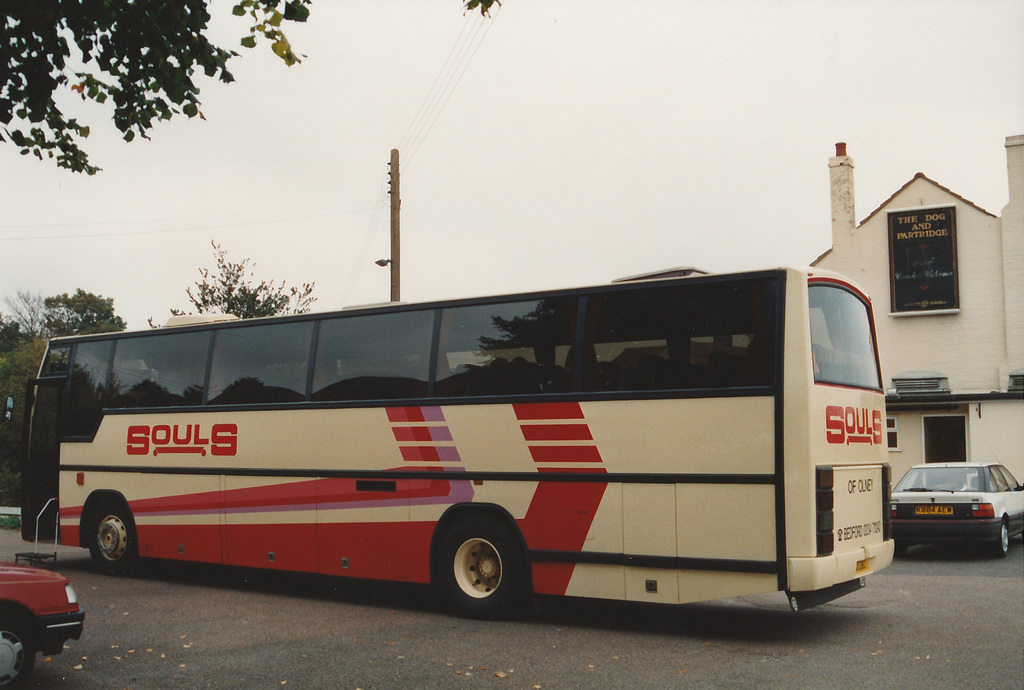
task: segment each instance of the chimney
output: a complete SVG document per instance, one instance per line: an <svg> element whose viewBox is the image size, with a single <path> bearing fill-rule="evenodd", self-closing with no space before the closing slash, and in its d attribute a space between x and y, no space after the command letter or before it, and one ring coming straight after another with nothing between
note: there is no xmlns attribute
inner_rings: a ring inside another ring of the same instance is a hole
<svg viewBox="0 0 1024 690"><path fill-rule="evenodd" d="M844 141L835 144L837 154L829 160L831 196L833 247L840 237L853 235L856 230L855 206L854 202L853 163L851 158L847 154L847 145Z"/></svg>

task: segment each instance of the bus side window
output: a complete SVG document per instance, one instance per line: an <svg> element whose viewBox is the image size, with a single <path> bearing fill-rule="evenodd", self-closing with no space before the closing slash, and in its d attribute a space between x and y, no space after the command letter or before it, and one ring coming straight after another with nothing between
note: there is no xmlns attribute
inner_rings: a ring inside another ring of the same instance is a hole
<svg viewBox="0 0 1024 690"><path fill-rule="evenodd" d="M310 348L314 322L310 321L297 322L259 325L220 329L215 338L209 388L209 404L215 405L299 402L304 401Z"/></svg>
<svg viewBox="0 0 1024 690"><path fill-rule="evenodd" d="M571 372L567 364L574 334L575 298L553 297L541 300L483 305L470 305L445 309L443 313L436 373L437 381L437 395L444 397L499 395L530 395L571 391Z"/></svg>
<svg viewBox="0 0 1024 690"><path fill-rule="evenodd" d="M111 381L109 406L114 408L161 407L202 404L207 351L210 336L208 332L192 332L125 339L119 340L115 352Z"/></svg>
<svg viewBox="0 0 1024 690"><path fill-rule="evenodd" d="M83 342L76 345L72 365L69 399L69 411L64 429L65 436L82 437L92 436L98 427L102 412L109 369L111 350L114 340Z"/></svg>
<svg viewBox="0 0 1024 690"><path fill-rule="evenodd" d="M311 400L317 401L376 400L426 397L434 310L351 316L326 320L320 326Z"/></svg>
<svg viewBox="0 0 1024 690"><path fill-rule="evenodd" d="M768 333L764 332L762 282L747 281L739 283L718 283L699 285L678 285L619 291L591 299L588 306L585 351L594 353L584 365L584 390L591 392L677 390L767 385L772 381L771 359L760 351Z"/></svg>
<svg viewBox="0 0 1024 690"><path fill-rule="evenodd" d="M51 346L47 351L41 371L41 376L61 375L67 373L70 360L70 346L63 346L55 347Z"/></svg>

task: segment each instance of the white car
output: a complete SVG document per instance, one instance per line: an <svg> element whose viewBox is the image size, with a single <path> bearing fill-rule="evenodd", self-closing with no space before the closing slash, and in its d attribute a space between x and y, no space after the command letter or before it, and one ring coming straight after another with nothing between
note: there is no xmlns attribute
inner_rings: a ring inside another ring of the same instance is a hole
<svg viewBox="0 0 1024 690"><path fill-rule="evenodd" d="M897 554L904 554L910 545L921 543L950 542L984 542L994 556L1006 557L1011 537L1024 533L1024 489L1005 467L997 463L970 463L957 462L919 465L912 467L893 489L891 506L892 530Z"/></svg>

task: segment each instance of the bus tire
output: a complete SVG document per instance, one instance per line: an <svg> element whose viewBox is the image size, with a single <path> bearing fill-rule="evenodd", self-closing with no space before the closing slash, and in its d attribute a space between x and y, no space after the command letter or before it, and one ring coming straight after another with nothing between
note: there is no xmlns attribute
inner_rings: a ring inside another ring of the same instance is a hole
<svg viewBox="0 0 1024 690"><path fill-rule="evenodd" d="M97 512L98 518L95 523L95 528L91 532L89 547L91 558L100 570L108 574L117 575L131 574L136 568L138 560L137 540L134 523L129 510L125 507L110 503L104 503Z"/></svg>
<svg viewBox="0 0 1024 690"><path fill-rule="evenodd" d="M15 611L3 610L0 614L0 686L19 687L25 684L34 666L37 649L32 633L32 629L26 617Z"/></svg>
<svg viewBox="0 0 1024 690"><path fill-rule="evenodd" d="M494 619L508 616L526 595L526 562L521 546L512 529L496 518L487 515L461 519L444 534L438 551L436 583L449 606L461 616L479 619Z"/></svg>

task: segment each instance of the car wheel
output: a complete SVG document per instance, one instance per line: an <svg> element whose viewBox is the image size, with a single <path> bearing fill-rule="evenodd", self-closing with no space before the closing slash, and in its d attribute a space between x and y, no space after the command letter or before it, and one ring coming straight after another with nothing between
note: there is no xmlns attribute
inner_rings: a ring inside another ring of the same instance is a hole
<svg viewBox="0 0 1024 690"><path fill-rule="evenodd" d="M906 555L909 547L909 543L905 541L901 540L896 540L895 543L894 550L896 556L902 556Z"/></svg>
<svg viewBox="0 0 1024 690"><path fill-rule="evenodd" d="M1009 529L1007 521L1004 519L1001 524L1001 528L999 537L996 541L992 543L992 554L998 558L1004 558L1007 556L1009 549Z"/></svg>
<svg viewBox="0 0 1024 690"><path fill-rule="evenodd" d="M104 572L118 575L127 574L133 571L138 561L137 542L134 525L129 510L120 506L104 505L99 512L100 517L89 543L90 554L95 564Z"/></svg>
<svg viewBox="0 0 1024 690"><path fill-rule="evenodd" d="M36 648L29 633L29 626L22 620L18 618L8 618L5 614L0 621L0 686L8 686L15 687L23 684L33 669L35 660Z"/></svg>
<svg viewBox="0 0 1024 690"><path fill-rule="evenodd" d="M459 521L445 534L441 542L436 565L436 582L447 601L456 612L467 617L489 619L507 616L526 590L526 564L521 547L513 531L502 522L489 516Z"/></svg>

